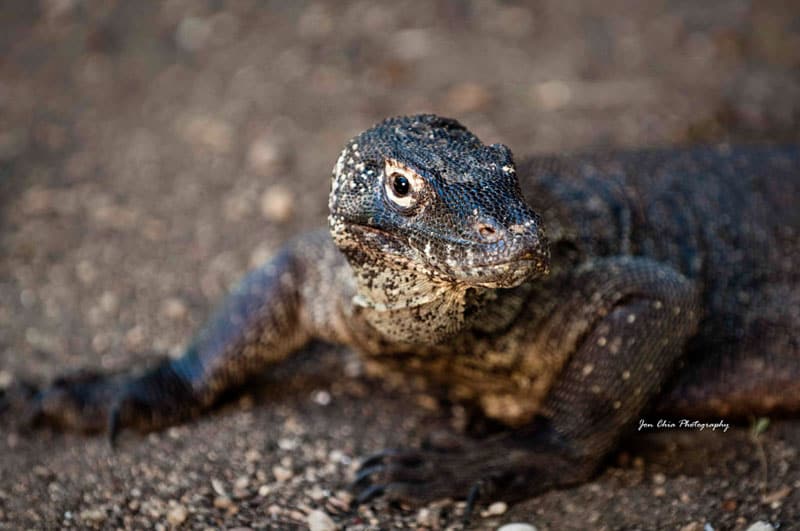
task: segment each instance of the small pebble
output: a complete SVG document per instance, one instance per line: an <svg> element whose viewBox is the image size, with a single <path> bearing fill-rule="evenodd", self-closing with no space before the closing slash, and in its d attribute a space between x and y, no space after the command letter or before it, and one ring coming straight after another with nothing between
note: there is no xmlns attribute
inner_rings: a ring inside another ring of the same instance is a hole
<svg viewBox="0 0 800 531"><path fill-rule="evenodd" d="M280 146L268 136L259 136L251 145L248 151L247 158L247 162L250 169L260 176L267 177L273 174L279 165L282 156Z"/></svg>
<svg viewBox="0 0 800 531"><path fill-rule="evenodd" d="M187 509L182 505L176 505L170 509L167 513L167 522L172 526L178 526L182 524L186 519L188 515Z"/></svg>
<svg viewBox="0 0 800 531"><path fill-rule="evenodd" d="M342 451L337 449L333 449L335 450L331 450L328 456L329 461L333 463L342 463L347 464L346 462L348 459Z"/></svg>
<svg viewBox="0 0 800 531"><path fill-rule="evenodd" d="M212 479L211 482L212 487L215 493L220 496L223 497L227 496L226 489L225 491L224 484L218 479Z"/></svg>
<svg viewBox="0 0 800 531"><path fill-rule="evenodd" d="M85 510L80 513L80 519L87 522L94 522L98 523L106 520L106 512L101 508L94 508Z"/></svg>
<svg viewBox="0 0 800 531"><path fill-rule="evenodd" d="M168 298L161 304L161 314L166 317L172 320L179 320L185 317L187 313L187 307L179 298Z"/></svg>
<svg viewBox="0 0 800 531"><path fill-rule="evenodd" d="M329 392L324 390L320 390L313 393L313 401L317 404L322 406L326 406L330 404L331 400L331 396Z"/></svg>
<svg viewBox="0 0 800 531"><path fill-rule="evenodd" d="M284 482L287 481L293 477L293 472L286 468L279 466L275 466L271 469L276 480L280 482Z"/></svg>
<svg viewBox="0 0 800 531"><path fill-rule="evenodd" d="M483 513L484 516L496 516L504 514L507 511L508 507L505 502L500 501L491 504Z"/></svg>
<svg viewBox="0 0 800 531"><path fill-rule="evenodd" d="M282 450L289 451L293 451L298 447L299 443L298 439L285 437L278 440L278 447Z"/></svg>
<svg viewBox="0 0 800 531"><path fill-rule="evenodd" d="M530 524L524 523L510 523L502 526L497 529L497 531L537 531L536 527Z"/></svg>
<svg viewBox="0 0 800 531"><path fill-rule="evenodd" d="M746 531L775 531L775 528L770 524L766 522L762 521L757 521L749 526Z"/></svg>
<svg viewBox="0 0 800 531"><path fill-rule="evenodd" d="M262 459L262 455L259 451L254 449L249 449L245 454L245 460L249 463L254 463L258 462Z"/></svg>
<svg viewBox="0 0 800 531"><path fill-rule="evenodd" d="M232 507L232 503L231 499L226 496L217 496L214 500L213 504L215 508L222 509L228 509Z"/></svg>
<svg viewBox="0 0 800 531"><path fill-rule="evenodd" d="M233 496L238 499L244 498L249 494L248 489L250 482L249 478L246 476L241 476L235 481L233 489Z"/></svg>
<svg viewBox="0 0 800 531"><path fill-rule="evenodd" d="M353 496L351 492L343 490L341 490L336 493L335 499L347 506L351 504L353 500Z"/></svg>
<svg viewBox="0 0 800 531"><path fill-rule="evenodd" d="M432 528L438 525L438 519L434 513L430 509L426 508L421 508L418 512L416 516L416 523L420 526Z"/></svg>
<svg viewBox="0 0 800 531"><path fill-rule="evenodd" d="M264 191L260 200L261 213L267 220L280 223L288 221L292 217L295 199L291 191L280 185L275 185Z"/></svg>
<svg viewBox="0 0 800 531"><path fill-rule="evenodd" d="M335 522L331 519L329 515L323 511L319 510L315 510L310 512L307 518L307 521L310 531L333 531L337 529Z"/></svg>
<svg viewBox="0 0 800 531"><path fill-rule="evenodd" d="M325 490L318 485L313 485L307 493L310 498L315 501L319 501L326 497L327 494Z"/></svg>

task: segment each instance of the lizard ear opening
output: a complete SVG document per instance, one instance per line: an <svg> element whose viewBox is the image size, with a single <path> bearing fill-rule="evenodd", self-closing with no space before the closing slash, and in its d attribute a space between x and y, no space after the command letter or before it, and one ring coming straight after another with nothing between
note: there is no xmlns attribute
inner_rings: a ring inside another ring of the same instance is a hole
<svg viewBox="0 0 800 531"><path fill-rule="evenodd" d="M393 160L386 160L384 171L384 187L385 195L391 205L401 212L406 214L411 212L418 204L425 185L424 179L409 168Z"/></svg>

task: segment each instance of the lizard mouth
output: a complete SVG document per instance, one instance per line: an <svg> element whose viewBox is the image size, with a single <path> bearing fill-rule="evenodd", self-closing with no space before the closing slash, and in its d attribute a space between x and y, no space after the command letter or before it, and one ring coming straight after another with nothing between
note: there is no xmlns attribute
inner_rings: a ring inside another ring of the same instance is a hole
<svg viewBox="0 0 800 531"><path fill-rule="evenodd" d="M517 286L527 280L547 273L549 268L549 255L546 244L542 244L538 238L519 239L515 241L490 244L480 244L472 241L458 239L432 238L422 245L412 243L411 238L371 226L357 223L349 223L348 227L368 248L388 256L400 257L405 261L412 261L428 271L433 275L449 282L492 288L509 288ZM438 244L451 250L442 257L438 257L430 251Z"/></svg>
<svg viewBox="0 0 800 531"><path fill-rule="evenodd" d="M528 252L520 256L500 262L493 262L471 265L458 269L453 272L455 278L463 282L478 286L490 288L510 288L515 287L528 280L548 273L549 268L546 256L534 256Z"/></svg>

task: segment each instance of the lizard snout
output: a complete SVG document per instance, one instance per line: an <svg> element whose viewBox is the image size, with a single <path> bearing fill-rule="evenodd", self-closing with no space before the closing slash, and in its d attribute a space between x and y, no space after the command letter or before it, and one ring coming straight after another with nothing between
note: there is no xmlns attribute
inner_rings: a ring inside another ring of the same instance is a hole
<svg viewBox="0 0 800 531"><path fill-rule="evenodd" d="M497 256L499 260L505 261L509 258L518 259L529 259L541 255L543 245L540 228L534 219L527 220L506 226L491 217L482 217L473 224L474 234L474 240L480 244L490 246L491 252L501 254L508 254L504 257Z"/></svg>
<svg viewBox="0 0 800 531"><path fill-rule="evenodd" d="M476 217L467 227L475 244L459 261L468 264L459 274L477 284L494 287L511 287L532 276L546 272L549 264L548 246L535 215L529 216L519 216L510 220L511 224L501 222L498 218L487 215Z"/></svg>

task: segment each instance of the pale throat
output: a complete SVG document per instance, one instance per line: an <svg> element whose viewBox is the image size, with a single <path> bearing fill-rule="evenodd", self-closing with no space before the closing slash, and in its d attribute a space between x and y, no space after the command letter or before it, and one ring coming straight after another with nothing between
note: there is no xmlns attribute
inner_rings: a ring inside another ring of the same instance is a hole
<svg viewBox="0 0 800 531"><path fill-rule="evenodd" d="M468 324L465 311L469 305L468 286L448 281L416 266L410 259L392 254L370 253L369 257L363 254L348 257L354 275L356 294L353 298L354 309L380 334L391 341L415 344L434 344L439 343L457 334Z"/></svg>

